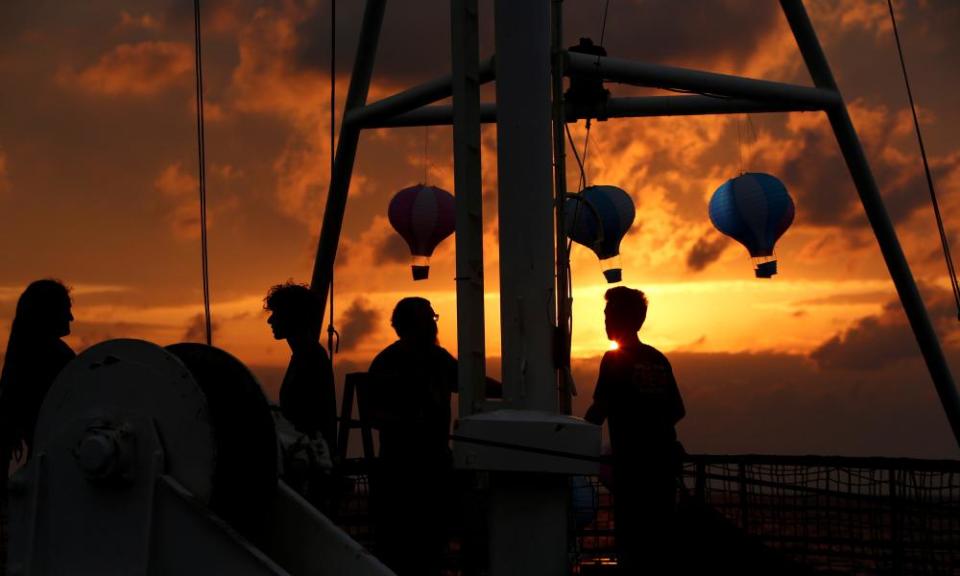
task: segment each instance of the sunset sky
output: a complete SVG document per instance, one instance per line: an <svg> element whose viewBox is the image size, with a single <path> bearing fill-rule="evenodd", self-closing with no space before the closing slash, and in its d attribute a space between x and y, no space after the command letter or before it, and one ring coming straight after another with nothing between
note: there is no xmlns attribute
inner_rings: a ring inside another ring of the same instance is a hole
<svg viewBox="0 0 960 576"><path fill-rule="evenodd" d="M822 113L624 120L593 123L587 166L589 183L617 185L631 193L638 216L621 247L625 283L646 290L652 307L640 337L670 356L689 412L679 431L690 452L748 452L960 457L828 124ZM0 345L3 352L18 293L33 279L56 276L72 286L76 321L68 342L78 351L107 338L139 337L162 344L203 339L194 93L192 2L186 0L90 1L10 0L0 3ZM203 13L210 271L215 343L253 367L273 394L290 350L271 338L261 300L271 284L309 280L327 189L329 166L329 0L205 0ZM388 315L399 297L416 294L429 298L440 314L440 343L455 353L454 238L443 243L433 255L429 281L413 283L405 245L386 222L387 203L396 190L424 180L452 191L451 130L437 127L370 131L363 133L337 262L335 319L342 338L336 373L365 369L376 352L394 339ZM953 369L960 374L960 333L911 121L885 0L807 0L807 5ZM604 44L612 56L804 84L811 82L777 2L770 0L611 0ZM959 251L960 229L960 4L952 0L900 0L894 4L948 234ZM768 172L782 178L797 204L797 219L777 247L780 273L771 280L755 280L747 251L711 228L706 205L716 187L742 171ZM443 0L389 0L376 66L372 100L449 72L449 3ZM572 255L574 282L574 367L581 415L593 387L599 355L609 347L602 330L604 280L594 254L577 246ZM492 374L499 370L495 125L483 127L487 348ZM345 97L364 2L337 2L338 106ZM586 35L599 40L604 1L565 0L567 45ZM481 0L482 57L493 52L493 1ZM571 126L575 141L583 145L584 122ZM614 96L634 94L637 89L610 84ZM571 158L568 185L575 189L578 176Z"/></svg>

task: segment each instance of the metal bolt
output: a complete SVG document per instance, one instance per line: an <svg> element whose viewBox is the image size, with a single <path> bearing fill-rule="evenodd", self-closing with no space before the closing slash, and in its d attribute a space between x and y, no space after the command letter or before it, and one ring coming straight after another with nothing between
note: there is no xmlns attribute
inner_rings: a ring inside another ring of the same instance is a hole
<svg viewBox="0 0 960 576"><path fill-rule="evenodd" d="M116 467L118 456L118 449L115 439L102 431L96 430L89 432L80 442L75 452L75 457L80 468L90 479L101 479L110 476Z"/></svg>

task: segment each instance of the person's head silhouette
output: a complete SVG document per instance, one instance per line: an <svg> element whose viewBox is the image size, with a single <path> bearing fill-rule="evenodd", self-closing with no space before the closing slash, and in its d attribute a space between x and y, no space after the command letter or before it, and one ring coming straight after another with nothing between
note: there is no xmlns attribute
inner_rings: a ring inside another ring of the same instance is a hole
<svg viewBox="0 0 960 576"><path fill-rule="evenodd" d="M58 280L45 279L32 282L24 291L19 298L11 331L11 337L39 338L43 339L48 338L55 339L70 335L70 324L74 319L71 310L72 304L68 288Z"/></svg>
<svg viewBox="0 0 960 576"><path fill-rule="evenodd" d="M437 336L438 332L437 323L439 316L433 309L429 301L420 297L407 297L398 302L392 313L391 324L401 340L417 343L426 343L433 344L437 343Z"/></svg>
<svg viewBox="0 0 960 576"><path fill-rule="evenodd" d="M606 305L604 310L606 332L609 339L621 343L627 342L636 339L636 333L641 329L646 317L648 304L647 299L642 291L621 286L609 289L605 294Z"/></svg>
<svg viewBox="0 0 960 576"><path fill-rule="evenodd" d="M264 300L264 308L271 312L267 320L272 329L275 339L318 338L320 333L322 306L318 296L305 285L289 282L272 286Z"/></svg>

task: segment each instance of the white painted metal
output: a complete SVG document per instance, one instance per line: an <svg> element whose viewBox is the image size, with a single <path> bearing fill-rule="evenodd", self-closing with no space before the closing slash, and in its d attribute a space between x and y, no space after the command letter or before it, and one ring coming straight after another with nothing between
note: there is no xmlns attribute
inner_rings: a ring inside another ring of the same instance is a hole
<svg viewBox="0 0 960 576"><path fill-rule="evenodd" d="M496 0L495 9L496 70L502 379L506 404L525 411L515 418L496 413L461 418L460 428L484 438L507 438L520 444L558 440L546 433L559 405L553 346L556 322L551 107L550 0ZM569 572L567 552L567 481L560 474L498 471L490 476L490 569L493 576L516 574L539 576L562 574ZM499 471L507 464L514 465L514 455L488 453L483 464ZM457 442L458 461L465 463L476 446ZM511 432L531 435L514 437Z"/></svg>
<svg viewBox="0 0 960 576"><path fill-rule="evenodd" d="M113 340L94 346L67 365L54 383L40 413L33 457L10 481L10 540L7 573L12 575L79 574L175 574L193 575L226 574L317 576L332 575L390 576L392 572L285 485L258 496L265 509L263 532L255 545L207 507L214 489L214 436L204 395L190 372L174 355L153 344L135 340Z"/></svg>
<svg viewBox="0 0 960 576"><path fill-rule="evenodd" d="M271 527L263 546L270 558L294 575L301 576L341 575L360 576L389 576L394 574L369 552L340 529L328 518L315 509L298 494L281 481L268 520Z"/></svg>
<svg viewBox="0 0 960 576"><path fill-rule="evenodd" d="M450 5L451 12L452 66L451 84L455 119L453 132L454 178L456 197L456 266L459 416L466 416L481 410L485 398L485 373L486 369L483 246L483 217L480 102L479 92L484 66L488 75L492 75L492 64L479 65L479 29L477 0L453 0Z"/></svg>
<svg viewBox="0 0 960 576"><path fill-rule="evenodd" d="M458 467L479 470L591 475L598 472L597 458L601 441L601 428L578 418L559 414L524 410L500 410L460 420L455 431L458 447L456 455Z"/></svg>
<svg viewBox="0 0 960 576"><path fill-rule="evenodd" d="M557 406L557 391L552 346L555 323L552 179L552 148L550 82L550 0L530 0L522 2L498 0L495 5L497 126L499 206L499 231L502 376L505 400L514 408L555 411Z"/></svg>

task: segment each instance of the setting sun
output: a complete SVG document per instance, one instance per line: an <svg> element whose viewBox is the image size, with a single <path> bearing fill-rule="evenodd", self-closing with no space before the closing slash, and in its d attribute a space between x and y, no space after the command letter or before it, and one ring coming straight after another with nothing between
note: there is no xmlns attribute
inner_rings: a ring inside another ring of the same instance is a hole
<svg viewBox="0 0 960 576"><path fill-rule="evenodd" d="M617 341L613 340L609 341L609 345L608 349L612 351L618 349L619 345Z"/></svg>

